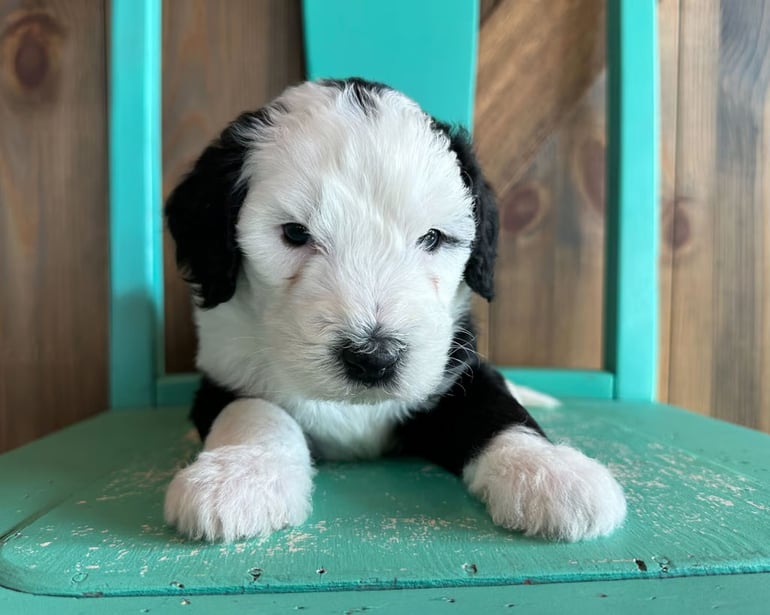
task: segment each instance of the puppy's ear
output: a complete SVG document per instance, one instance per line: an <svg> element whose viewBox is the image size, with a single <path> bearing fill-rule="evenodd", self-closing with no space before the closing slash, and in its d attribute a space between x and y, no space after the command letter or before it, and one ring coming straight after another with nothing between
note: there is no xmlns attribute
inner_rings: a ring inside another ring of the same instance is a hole
<svg viewBox="0 0 770 615"><path fill-rule="evenodd" d="M241 253L236 240L236 224L239 212L246 195L247 187L241 176L242 170L248 147L245 133L252 126L258 126L258 114L244 114L226 128L219 137L206 148L190 172L172 192L166 202L165 213L169 230L176 244L176 262L186 281L192 285L200 308L211 308L230 299L235 291L236 280L241 262Z"/></svg>
<svg viewBox="0 0 770 615"><path fill-rule="evenodd" d="M435 127L446 134L450 141L450 148L457 156L463 180L474 199L474 213L476 225L476 232L471 254L465 268L464 278L470 288L488 301L492 300L494 293L494 269L497 250L497 242L499 222L495 196L481 170L477 160L467 131L461 128L454 129L447 124L434 120Z"/></svg>

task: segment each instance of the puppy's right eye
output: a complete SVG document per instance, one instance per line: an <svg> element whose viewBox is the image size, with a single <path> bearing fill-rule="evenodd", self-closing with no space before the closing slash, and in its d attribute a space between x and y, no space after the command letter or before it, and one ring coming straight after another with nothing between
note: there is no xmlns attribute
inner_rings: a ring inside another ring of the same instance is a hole
<svg viewBox="0 0 770 615"><path fill-rule="evenodd" d="M283 237L287 244L293 247L298 247L303 246L310 241L311 237L307 228L301 224L295 223L287 223L282 226Z"/></svg>

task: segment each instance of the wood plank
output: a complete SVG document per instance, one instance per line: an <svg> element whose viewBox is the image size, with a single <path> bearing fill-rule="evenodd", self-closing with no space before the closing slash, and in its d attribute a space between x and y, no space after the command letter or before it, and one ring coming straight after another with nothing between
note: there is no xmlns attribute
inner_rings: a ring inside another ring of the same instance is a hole
<svg viewBox="0 0 770 615"><path fill-rule="evenodd" d="M480 18L480 22L483 23L487 18L491 16L498 4L499 4L504 0L481 0L479 14Z"/></svg>
<svg viewBox="0 0 770 615"><path fill-rule="evenodd" d="M163 191L166 196L203 148L237 114L248 109L256 109L280 93L288 84L301 80L303 73L299 0L230 0L225 3L214 0L167 0L164 5L163 48ZM166 368L170 373L192 370L195 352L195 340L188 289L177 273L173 258L173 244L166 233L164 244L164 268L166 292Z"/></svg>
<svg viewBox="0 0 770 615"><path fill-rule="evenodd" d="M763 259L764 224L770 201L762 198L763 176L770 173L770 155L763 148L763 136L770 128L765 122L765 110L770 103L770 15L766 2L753 0L738 3L723 0L721 4L720 44L717 116L717 182L714 205L714 258L717 274L714 287L716 328L713 333L713 369L714 391L712 415L754 427L760 426L760 412L770 410L761 406L763 388L770 387L768 372L762 373L761 368L770 353L770 347L762 347L762 332L770 323L762 321L764 288L770 283L768 261Z"/></svg>
<svg viewBox="0 0 770 615"><path fill-rule="evenodd" d="M713 288L715 274L713 256L715 179L716 156L717 80L719 56L719 0L680 0L680 18L676 184L671 234L673 246L670 349L669 402L709 415L712 406L713 376L713 350L711 333L714 329Z"/></svg>
<svg viewBox="0 0 770 615"><path fill-rule="evenodd" d="M549 136L602 69L604 43L603 18L604 1L600 0L551 0L546 3L502 0L482 25L479 42L475 134L482 163L489 178L500 194L506 193L522 174L544 140Z"/></svg>
<svg viewBox="0 0 770 615"><path fill-rule="evenodd" d="M506 365L551 366L596 369L601 368L604 217L604 150L604 80L600 79L575 106L572 113L546 143L522 179L500 196L502 230L497 278L497 298L491 308L491 356L496 363Z"/></svg>
<svg viewBox="0 0 770 615"><path fill-rule="evenodd" d="M476 125L475 136L481 162L499 197L501 221L500 247L496 279L497 297L490 310L489 355L497 364L597 368L601 366L601 321L603 257L604 169L604 86L595 79L604 62L604 3L596 2L520 3L502 0L481 26ZM534 62L541 68L531 71Z"/></svg>
<svg viewBox="0 0 770 615"><path fill-rule="evenodd" d="M240 615L247 612L293 613L306 610L332 614L352 614L370 611L389 614L416 613L423 615L445 615L453 611L475 613L510 613L512 608L533 615L559 615L567 604L572 612L606 615L645 613L655 604L655 615L680 615L684 612L703 613L719 610L744 615L765 615L770 596L770 573L649 579L637 579L533 585L524 584L493 587L465 587L365 592L359 590L292 594L193 595L182 589L176 595L117 597L107 599L58 597L24 594L0 588L0 610L9 613L24 613L28 615L102 615L108 607L110 615L134 615L138 613L169 613L185 606L185 612L197 614Z"/></svg>
<svg viewBox="0 0 770 615"><path fill-rule="evenodd" d="M759 222L764 234L760 237L761 249L760 264L757 268L758 274L762 277L757 282L760 289L761 317L762 324L759 341L762 352L759 368L761 388L760 409L758 428L770 434L770 384L766 375L770 373L770 172L766 171L760 175L759 197L763 205L763 219ZM761 149L758 155L762 163L759 168L767 169L770 163L766 159L770 150L770 105L766 101L762 117L762 142Z"/></svg>
<svg viewBox="0 0 770 615"><path fill-rule="evenodd" d="M768 320L768 264L767 229L770 207L765 187L768 180L767 132L770 128L766 111L770 97L770 63L765 52L770 44L770 19L764 3L758 1L709 3L684 2L682 20L680 91L678 201L682 204L676 224L680 245L674 257L674 290L672 340L671 400L702 412L750 426L767 428L770 411L767 371L770 349L767 343Z"/></svg>
<svg viewBox="0 0 770 615"><path fill-rule="evenodd" d="M105 409L107 398L107 314L108 254L106 192L106 97L104 1L100 0L47 0L34 3L6 0L0 1L0 229L0 272L5 290L0 295L0 397L0 451L10 448Z"/></svg>
<svg viewBox="0 0 770 615"><path fill-rule="evenodd" d="M675 194L677 142L677 108L679 53L679 28L680 0L661 0L658 4L658 20L660 53L660 91L661 165L660 226L662 234L660 244L661 248L659 260L659 345L658 400L668 400L671 329L672 275L674 243L676 238L674 226Z"/></svg>

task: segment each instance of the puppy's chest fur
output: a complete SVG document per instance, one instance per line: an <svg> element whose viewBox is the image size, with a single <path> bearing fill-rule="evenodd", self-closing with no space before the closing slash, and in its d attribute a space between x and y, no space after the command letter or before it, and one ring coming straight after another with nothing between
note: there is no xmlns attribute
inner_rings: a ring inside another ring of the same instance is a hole
<svg viewBox="0 0 770 615"><path fill-rule="evenodd" d="M311 450L316 458L331 460L341 460L375 458L392 448L394 444L394 432L397 424L410 415L409 407L401 401L387 401L374 404L351 404L304 400L300 402L285 404L284 408L298 423L307 437Z"/></svg>

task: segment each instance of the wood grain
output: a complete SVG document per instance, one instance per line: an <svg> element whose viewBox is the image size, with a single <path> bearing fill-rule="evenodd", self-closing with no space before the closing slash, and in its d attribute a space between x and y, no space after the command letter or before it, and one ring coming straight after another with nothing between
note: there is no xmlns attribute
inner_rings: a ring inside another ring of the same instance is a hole
<svg viewBox="0 0 770 615"><path fill-rule="evenodd" d="M769 268L767 254L767 229L770 207L766 190L768 170L767 138L769 127L767 114L770 73L767 50L770 46L770 19L765 2L695 2L688 0L682 3L677 189L676 234L678 238L673 273L671 376L670 401L701 412L750 426L767 428L769 411L767 370L770 347L767 343Z"/></svg>
<svg viewBox="0 0 770 615"><path fill-rule="evenodd" d="M480 23L481 25L493 13L495 9L503 0L481 0L480 5L479 11Z"/></svg>
<svg viewBox="0 0 770 615"><path fill-rule="evenodd" d="M675 243L681 238L675 234L674 217L678 205L675 198L676 184L677 128L678 109L677 104L678 91L679 63L669 60L679 57L679 24L680 0L661 0L658 4L659 54L665 61L660 62L660 96L661 164L660 225L661 231L659 265L659 354L658 377L658 400L668 400L671 341L671 312L673 255Z"/></svg>
<svg viewBox="0 0 770 615"><path fill-rule="evenodd" d="M486 359L490 359L489 336L490 312L490 305L487 301L474 294L472 302L472 307L474 323L477 336L477 348L480 355ZM505 0L481 0L480 4L479 19L479 27L482 32L485 21L493 17L494 10ZM483 44L483 36L480 44Z"/></svg>
<svg viewBox="0 0 770 615"><path fill-rule="evenodd" d="M497 297L490 310L489 354L496 363L523 365L556 365L568 367L599 367L601 362L601 328L604 192L604 85L597 77L604 59L604 5L600 2L521 3L506 1L499 3L481 28L480 38L476 138L480 159L499 196L501 221L500 252L496 277Z"/></svg>
<svg viewBox="0 0 770 615"><path fill-rule="evenodd" d="M102 0L43 0L36 2L0 0L0 276L3 281L0 309L0 452L105 409L107 400L107 337L108 281L105 42L104 4Z"/></svg>
<svg viewBox="0 0 770 615"><path fill-rule="evenodd" d="M669 401L706 414L710 413L712 401L712 333L714 325L713 302L713 214L715 186L717 79L719 60L719 1L693 2L682 0L680 18L677 143L676 190L670 234L673 246L670 346Z"/></svg>
<svg viewBox="0 0 770 615"><path fill-rule="evenodd" d="M490 180L501 194L507 191L526 169L526 163L532 159L541 143L550 135L599 73L603 64L604 37L602 0L550 0L546 2L518 2L514 0L501 0L481 26L479 43L475 135L482 163Z"/></svg>
<svg viewBox="0 0 770 615"><path fill-rule="evenodd" d="M766 2L754 0L737 3L723 0L721 4L719 86L717 117L716 198L714 212L714 260L718 274L714 281L714 307L716 327L713 333L713 369L714 391L712 415L750 426L759 426L763 388L770 386L770 378L760 370L770 354L770 347L761 345L763 334L770 322L763 322L762 296L770 280L770 268L762 245L770 204L761 191L765 175L770 172L770 154L762 148L766 141L764 136L770 128L764 113L770 102L770 13Z"/></svg>
<svg viewBox="0 0 770 615"><path fill-rule="evenodd" d="M544 4L500 1L482 27L480 40L476 140L481 161L500 198L501 236L496 280L497 297L490 310L489 354L495 363L537 366L600 367L601 345L604 191L604 84L597 77L603 63L604 41L603 2L555 2Z"/></svg>
<svg viewBox="0 0 770 615"><path fill-rule="evenodd" d="M288 84L301 80L303 73L299 0L227 0L169 0L164 3L163 48L163 191L165 197L210 140L239 113L248 109L256 109L281 92ZM184 372L193 369L195 342L188 289L177 273L173 257L173 244L166 233L164 244L166 343L166 369L171 372Z"/></svg>
<svg viewBox="0 0 770 615"><path fill-rule="evenodd" d="M497 282L499 299L492 305L491 326L493 330L491 352L494 361L503 364L595 368L601 366L604 221L604 80L600 79L575 105L572 113L546 143L523 178L501 196L502 237Z"/></svg>

